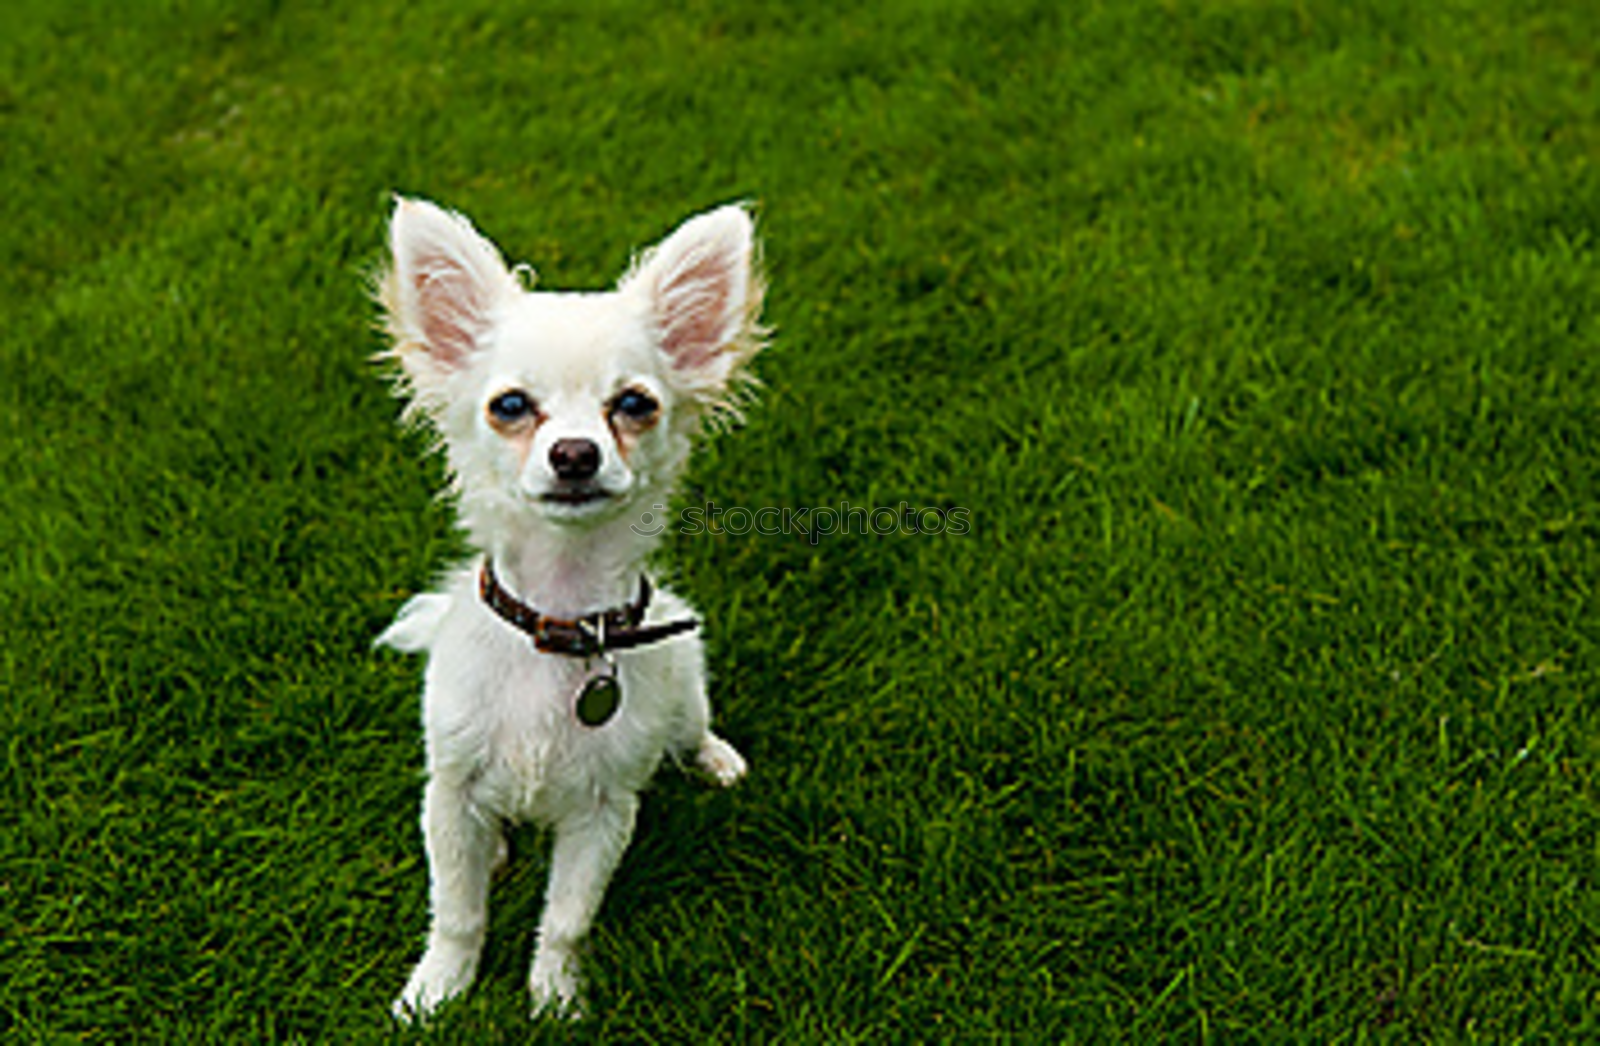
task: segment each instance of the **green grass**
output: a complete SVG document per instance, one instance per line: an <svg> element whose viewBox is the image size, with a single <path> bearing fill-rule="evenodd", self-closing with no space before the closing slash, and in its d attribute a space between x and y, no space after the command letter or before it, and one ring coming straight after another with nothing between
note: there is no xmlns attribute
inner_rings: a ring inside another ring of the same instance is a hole
<svg viewBox="0 0 1600 1046"><path fill-rule="evenodd" d="M685 214L733 198L760 201L777 338L751 422L697 459L683 504L968 507L968 536L679 536L664 567L705 612L721 729L752 758L754 776L730 795L663 773L589 949L593 1038L609 1041L1496 1042L1600 1039L1600 53L1600 7L1585 2L1223 2L646 5L421 0L380 10L258 0L110 4L20 0L0 33L0 629L5 829L0 834L0 1036L19 1041L377 1041L425 928L416 663L368 645L402 600L460 550L421 441L396 430L361 280L377 258L391 191L419 193L463 210L551 286L599 286ZM480 985L437 1023L440 1041L556 1041L568 1029L529 1025L523 988L544 877L535 835L521 835L522 860L499 884Z"/></svg>

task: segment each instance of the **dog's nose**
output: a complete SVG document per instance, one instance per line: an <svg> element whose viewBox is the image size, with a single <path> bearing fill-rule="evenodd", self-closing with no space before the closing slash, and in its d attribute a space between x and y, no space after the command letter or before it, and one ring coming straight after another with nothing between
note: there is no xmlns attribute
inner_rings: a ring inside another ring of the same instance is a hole
<svg viewBox="0 0 1600 1046"><path fill-rule="evenodd" d="M593 440L582 438L558 439L551 447L549 455L551 466L559 479L570 481L580 481L592 478L600 467L600 449Z"/></svg>

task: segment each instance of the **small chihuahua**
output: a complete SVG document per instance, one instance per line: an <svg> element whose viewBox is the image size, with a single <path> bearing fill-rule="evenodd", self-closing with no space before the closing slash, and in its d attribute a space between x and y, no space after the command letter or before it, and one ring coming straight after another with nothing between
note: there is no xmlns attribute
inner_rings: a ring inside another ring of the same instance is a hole
<svg viewBox="0 0 1600 1046"><path fill-rule="evenodd" d="M751 218L739 205L693 217L637 261L611 292L532 293L467 219L425 202L399 199L390 226L391 259L377 286L409 419L425 421L445 451L461 524L481 554L432 592L408 601L378 643L428 655L423 698L427 771L422 817L430 875L431 926L426 949L393 1009L402 1020L422 1016L471 985L485 938L490 873L506 859L505 822L532 820L553 829L551 869L530 980L534 1011L576 1016L579 986L576 954L634 829L639 794L666 753L687 754L719 785L730 786L746 773L745 760L712 731L702 648L688 604L649 581L644 568L659 529L633 525L665 501L699 431L734 415L752 380L746 367L765 342L759 314L763 291Z"/></svg>

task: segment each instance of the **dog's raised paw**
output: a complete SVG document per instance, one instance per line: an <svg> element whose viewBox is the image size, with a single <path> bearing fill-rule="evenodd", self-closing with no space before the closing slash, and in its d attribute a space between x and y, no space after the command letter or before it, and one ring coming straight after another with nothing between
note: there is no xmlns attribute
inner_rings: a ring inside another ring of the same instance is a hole
<svg viewBox="0 0 1600 1046"><path fill-rule="evenodd" d="M731 744L711 733L707 733L699 748L696 757L697 765L710 776L722 787L732 786L745 776L748 770L748 763Z"/></svg>

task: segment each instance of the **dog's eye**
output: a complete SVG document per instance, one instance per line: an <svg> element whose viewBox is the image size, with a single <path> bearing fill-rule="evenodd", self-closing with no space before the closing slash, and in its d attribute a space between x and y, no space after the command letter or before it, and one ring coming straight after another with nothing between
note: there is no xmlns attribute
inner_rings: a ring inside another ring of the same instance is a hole
<svg viewBox="0 0 1600 1046"><path fill-rule="evenodd" d="M613 411L633 421L645 421L654 416L659 409L657 401L648 394L639 390L629 389L618 395L613 404Z"/></svg>
<svg viewBox="0 0 1600 1046"><path fill-rule="evenodd" d="M499 423L509 425L518 423L531 415L534 411L534 401L525 393L519 390L510 390L500 394L490 401L488 408L491 417Z"/></svg>

